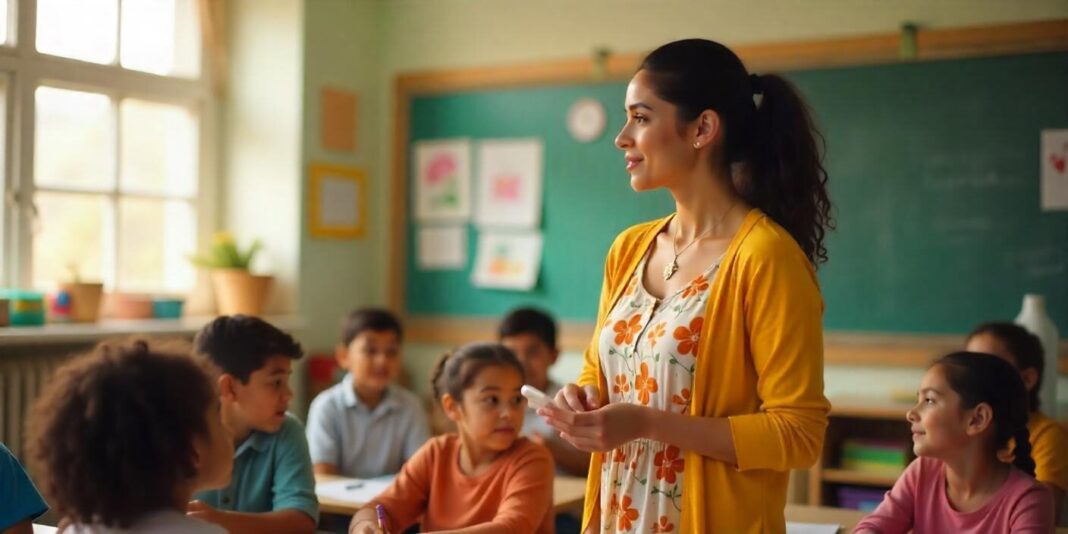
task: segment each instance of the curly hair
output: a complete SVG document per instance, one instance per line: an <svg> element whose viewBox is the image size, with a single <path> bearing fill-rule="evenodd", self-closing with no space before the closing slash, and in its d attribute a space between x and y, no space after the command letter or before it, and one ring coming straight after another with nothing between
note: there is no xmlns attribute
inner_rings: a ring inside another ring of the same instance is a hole
<svg viewBox="0 0 1068 534"><path fill-rule="evenodd" d="M43 477L45 494L60 517L83 523L96 523L119 528L129 527L137 517L149 511L173 506L179 485L196 476L194 437L210 435L204 415L216 400L216 393L205 365L191 357L187 351L151 346L144 339L130 342L104 342L87 354L75 358L58 369L51 382L32 408L27 444L31 466Z"/></svg>
<svg viewBox="0 0 1068 534"><path fill-rule="evenodd" d="M678 120L693 121L705 110L713 110L722 118L725 133L723 153L727 163L746 163L749 171L733 184L743 199L761 210L790 233L813 265L817 266L828 259L824 239L827 230L833 229L832 206L827 190L828 175L823 164L824 139L816 127L808 107L796 87L783 77L773 74L750 74L735 53L720 43L703 39L685 39L663 45L645 57L639 69L650 75L656 95L677 107ZM759 105L753 98L759 94Z"/></svg>

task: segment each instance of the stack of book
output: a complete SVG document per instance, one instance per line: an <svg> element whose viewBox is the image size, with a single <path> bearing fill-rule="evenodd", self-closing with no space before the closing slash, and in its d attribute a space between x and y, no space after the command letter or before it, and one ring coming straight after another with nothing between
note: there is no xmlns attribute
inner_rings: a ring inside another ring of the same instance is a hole
<svg viewBox="0 0 1068 534"><path fill-rule="evenodd" d="M870 439L848 439L843 442L842 449L841 468L876 475L896 477L900 475L908 462L905 445L897 441Z"/></svg>

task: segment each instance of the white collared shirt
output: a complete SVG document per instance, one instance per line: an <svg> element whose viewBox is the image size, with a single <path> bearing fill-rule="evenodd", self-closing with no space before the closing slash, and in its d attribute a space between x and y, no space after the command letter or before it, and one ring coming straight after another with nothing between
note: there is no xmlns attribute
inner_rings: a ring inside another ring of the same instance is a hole
<svg viewBox="0 0 1068 534"><path fill-rule="evenodd" d="M311 404L306 431L313 464L326 463L335 465L343 476L359 478L371 478L398 472L400 468L430 437L429 423L425 409L418 396L398 386L390 385L379 404L372 410L358 400L354 389L351 374L346 374L342 381L318 395Z"/></svg>

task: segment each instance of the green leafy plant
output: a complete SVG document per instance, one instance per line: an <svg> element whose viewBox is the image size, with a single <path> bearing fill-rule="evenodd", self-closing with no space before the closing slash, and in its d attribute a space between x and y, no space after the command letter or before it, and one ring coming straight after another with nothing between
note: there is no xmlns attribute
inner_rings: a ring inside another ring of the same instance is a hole
<svg viewBox="0 0 1068 534"><path fill-rule="evenodd" d="M254 240L246 250L242 251L237 245L232 235L225 232L219 232L214 237L212 246L207 253L190 256L190 260L197 266L212 269L242 269L247 270L253 258L262 246L260 240Z"/></svg>

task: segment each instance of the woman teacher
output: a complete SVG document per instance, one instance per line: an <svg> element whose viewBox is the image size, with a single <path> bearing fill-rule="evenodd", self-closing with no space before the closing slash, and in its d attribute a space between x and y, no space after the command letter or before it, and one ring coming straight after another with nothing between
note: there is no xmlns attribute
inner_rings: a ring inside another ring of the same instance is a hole
<svg viewBox="0 0 1068 534"><path fill-rule="evenodd" d="M827 259L823 238L832 221L818 134L798 92L781 76L749 74L735 53L713 41L691 39L666 44L648 55L628 85L625 104L627 119L615 142L623 152L632 187L637 193L666 188L676 201L675 214L626 229L614 241L607 256L596 329L577 384L569 384L557 395L555 405L538 411L574 446L594 453L588 480L583 523L584 532L783 532L788 471L813 465L821 451L829 405L823 394L822 302L814 267Z"/></svg>

